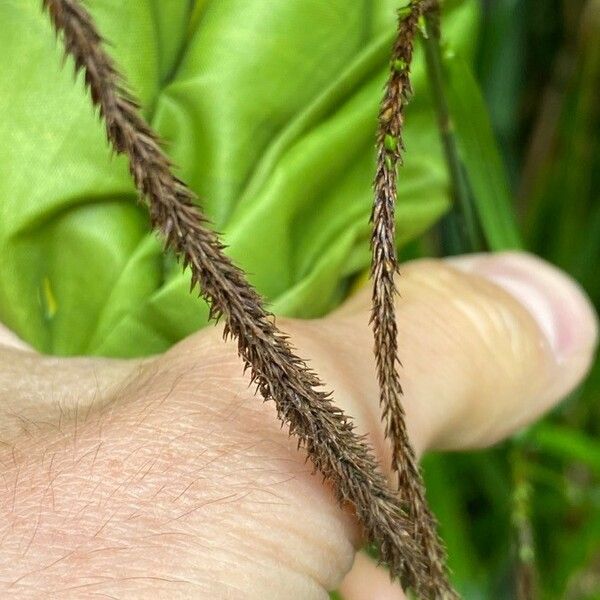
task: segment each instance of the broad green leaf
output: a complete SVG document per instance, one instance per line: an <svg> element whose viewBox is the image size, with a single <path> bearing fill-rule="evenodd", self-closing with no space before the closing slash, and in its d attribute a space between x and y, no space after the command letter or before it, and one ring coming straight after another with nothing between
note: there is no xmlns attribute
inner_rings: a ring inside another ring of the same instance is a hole
<svg viewBox="0 0 600 600"><path fill-rule="evenodd" d="M180 174L199 196L199 203L229 244L229 252L278 314L313 317L326 313L343 299L349 280L369 263L368 244L376 117L394 31L396 1L298 0L265 3L260 0L135 0L89 0L86 4L93 13L115 59L141 101L147 118L159 131ZM138 205L125 160L111 155L98 116L93 112L80 75L74 82L70 60L63 69L61 52L38 0L6 0L0 3L0 49L5 59L0 64L0 270L0 319L37 348L50 353L131 356L158 352L207 323L206 305L189 293L189 273L182 273L172 257L164 257L159 243L150 231L145 209ZM406 165L401 174L398 219L399 244L405 244L426 230L448 207L447 178L419 50L414 67L415 96L407 116ZM471 57L478 14L475 0L447 2L444 26L447 46Z"/></svg>

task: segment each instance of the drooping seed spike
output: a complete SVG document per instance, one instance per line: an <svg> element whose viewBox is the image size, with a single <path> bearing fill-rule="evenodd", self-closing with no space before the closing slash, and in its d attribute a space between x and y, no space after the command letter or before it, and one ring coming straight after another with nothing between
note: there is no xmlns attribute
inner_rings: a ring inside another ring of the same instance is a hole
<svg viewBox="0 0 600 600"><path fill-rule="evenodd" d="M402 389L398 368L400 364L397 343L398 332L395 316L395 299L397 293L394 282L394 276L398 270L395 242L395 205L397 198L397 167L402 164L404 147L402 135L405 108L412 91L409 75L415 37L424 21L426 13L439 10L434 0L413 0L408 6L398 11L398 28L393 50L388 81L380 110L377 143L378 149L372 213L372 234L371 241L372 257L371 272L373 291L370 323L374 333L376 365L379 384L382 417L386 426L386 434L392 445L392 467L398 476L398 487L410 515L415 539L426 558L426 568L428 575L428 598L444 599L457 597L449 582L445 567L446 557L444 548L436 530L436 521L427 504L422 478L413 449L408 438L401 399Z"/></svg>

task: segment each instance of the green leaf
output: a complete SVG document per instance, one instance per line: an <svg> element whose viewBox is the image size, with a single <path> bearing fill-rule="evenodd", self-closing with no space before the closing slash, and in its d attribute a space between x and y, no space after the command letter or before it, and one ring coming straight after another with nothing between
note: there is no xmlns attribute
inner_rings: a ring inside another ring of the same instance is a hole
<svg viewBox="0 0 600 600"><path fill-rule="evenodd" d="M145 115L160 133L180 174L198 194L203 209L223 234L231 255L278 314L313 317L326 313L343 299L350 278L367 266L376 118L395 28L395 1L295 0L273 3L256 0L139 0L125 3L114 0L89 0L89 5L115 59L143 104ZM207 323L206 305L189 293L189 273L182 273L172 257L164 257L159 243L150 231L145 209L138 205L125 160L111 154L80 77L74 83L70 61L62 68L61 49L37 0L6 0L0 4L2 62L0 66L0 168L0 319L34 346L48 353L132 356L158 352ZM423 60L419 51L412 70L416 95L407 112L406 165L401 174L398 219L399 244L403 245L425 231L448 207L447 177L428 96ZM446 44L469 56L478 16L476 1L448 2L445 18Z"/></svg>
<svg viewBox="0 0 600 600"><path fill-rule="evenodd" d="M596 439L592 438L577 430L563 426L544 423L534 428L528 435L528 439L540 450L549 455L555 456L566 461L575 461L588 467L598 476L600 476L600 442Z"/></svg>
<svg viewBox="0 0 600 600"><path fill-rule="evenodd" d="M440 526L440 532L445 540L448 553L448 566L452 574L454 584L464 593L468 587L474 587L474 580L478 574L477 553L469 534L468 517L460 494L461 490L453 484L457 476L456 469L451 458L441 455L432 455L425 457L423 464L424 473L427 486L427 495L433 507Z"/></svg>
<svg viewBox="0 0 600 600"><path fill-rule="evenodd" d="M513 203L507 177L491 126L486 105L478 85L467 63L454 51L446 49L444 56L444 65L447 77L448 89L448 101L461 157L465 167L474 198L474 204L487 242L491 250L518 249L522 244L514 216Z"/></svg>

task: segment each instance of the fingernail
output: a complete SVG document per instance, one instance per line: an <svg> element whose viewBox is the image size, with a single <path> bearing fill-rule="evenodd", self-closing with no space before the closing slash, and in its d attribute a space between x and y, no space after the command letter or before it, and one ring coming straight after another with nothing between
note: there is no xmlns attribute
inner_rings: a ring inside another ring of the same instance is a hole
<svg viewBox="0 0 600 600"><path fill-rule="evenodd" d="M598 320L595 310L586 294L578 284L563 272L544 261L530 254L514 252L487 255L479 254L451 259L452 263L460 269L484 277L510 293L524 307L528 310L537 323L558 363L564 363L577 356L589 355L590 359L598 340Z"/></svg>

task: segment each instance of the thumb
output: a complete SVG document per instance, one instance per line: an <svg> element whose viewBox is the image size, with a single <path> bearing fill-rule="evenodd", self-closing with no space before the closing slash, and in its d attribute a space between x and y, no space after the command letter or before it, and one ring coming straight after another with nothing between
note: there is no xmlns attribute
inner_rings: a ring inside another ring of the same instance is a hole
<svg viewBox="0 0 600 600"><path fill-rule="evenodd" d="M446 260L418 260L403 265L398 285L400 296L397 302L401 372L409 433L418 453L427 448L461 449L492 444L538 417L574 388L582 379L590 366L597 337L597 320L591 304L577 284L561 272L538 258L523 253L504 253L493 255L474 255ZM329 359L319 360L318 370L326 380L336 387L336 396L364 431L369 431L385 465L389 463L389 453L379 421L378 394L372 350L372 335L368 326L370 291L365 289L329 318L311 323L310 338ZM307 348L307 356L319 354L317 350Z"/></svg>

